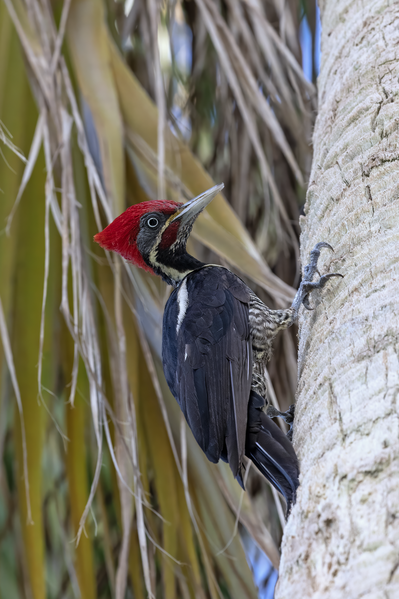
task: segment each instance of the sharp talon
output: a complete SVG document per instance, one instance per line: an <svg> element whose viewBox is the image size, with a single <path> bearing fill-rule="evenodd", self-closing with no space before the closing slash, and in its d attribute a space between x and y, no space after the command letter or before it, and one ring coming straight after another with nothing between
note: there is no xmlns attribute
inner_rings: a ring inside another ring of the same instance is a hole
<svg viewBox="0 0 399 599"><path fill-rule="evenodd" d="M308 282L305 287L305 289L308 288L308 293L312 291L310 290L317 289L322 289L328 281L331 278L337 276L338 276L342 278L344 276L339 273L328 273L320 277L320 279L316 282Z"/></svg>
<svg viewBox="0 0 399 599"><path fill-rule="evenodd" d="M339 273L329 273L325 275L323 275L320 279L320 280L325 279L330 279L330 278L338 276L339 277L344 278L344 275L343 275Z"/></svg>
<svg viewBox="0 0 399 599"><path fill-rule="evenodd" d="M317 251L318 251L322 248L327 248L334 252L334 250L332 246L326 242L320 242L316 244L312 251L312 252Z"/></svg>
<svg viewBox="0 0 399 599"><path fill-rule="evenodd" d="M303 301L303 304L306 310L307 309L309 311L313 311L314 309L310 304L309 302L309 298L310 297L306 296Z"/></svg>
<svg viewBox="0 0 399 599"><path fill-rule="evenodd" d="M309 299L309 295L307 295L303 298L303 302L302 302L306 309L307 310L312 310L312 306L310 304Z"/></svg>

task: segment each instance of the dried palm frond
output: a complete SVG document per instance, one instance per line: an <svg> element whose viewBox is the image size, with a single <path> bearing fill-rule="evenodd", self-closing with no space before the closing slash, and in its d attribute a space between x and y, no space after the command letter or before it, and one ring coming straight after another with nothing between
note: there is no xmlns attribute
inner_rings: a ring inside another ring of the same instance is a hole
<svg viewBox="0 0 399 599"><path fill-rule="evenodd" d="M168 293L163 283L98 249L91 237L131 203L157 198L187 199L224 180L227 195L218 197L196 223L192 251L230 264L272 305L283 306L292 300L298 269L298 215L310 161L309 139L315 105L314 87L305 78L299 65L299 8L296 2L245 0L135 1L69 0L47 3L40 0L5 0L0 6L0 142L5 146L0 163L0 282L0 451L5 467L0 476L0 552L7 548L8 578L0 577L0 593L31 597L126 597L257 597L255 586L237 530L240 522L277 569L281 533L279 500L255 473L249 472L249 493L244 496L224 464L210 465L192 437L164 380L160 358L162 311ZM279 343L270 372L271 397L285 406L292 402L295 385L295 342L288 332ZM12 396L17 398L17 412L14 418Z"/></svg>

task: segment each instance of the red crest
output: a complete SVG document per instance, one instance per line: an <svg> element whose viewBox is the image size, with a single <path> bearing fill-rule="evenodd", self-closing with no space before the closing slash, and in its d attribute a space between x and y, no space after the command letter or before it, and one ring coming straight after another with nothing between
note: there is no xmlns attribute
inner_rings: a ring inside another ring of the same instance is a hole
<svg viewBox="0 0 399 599"><path fill-rule="evenodd" d="M117 252L125 259L149 272L154 272L144 261L138 249L136 241L139 230L141 217L146 214L152 212L161 212L167 216L172 215L181 204L171 201L154 200L137 204L130 207L113 221L102 231L98 233L94 236L94 240L102 247L107 250ZM173 222L171 234L176 239L177 231L178 227L173 227ZM168 228L164 234L164 236L168 233Z"/></svg>

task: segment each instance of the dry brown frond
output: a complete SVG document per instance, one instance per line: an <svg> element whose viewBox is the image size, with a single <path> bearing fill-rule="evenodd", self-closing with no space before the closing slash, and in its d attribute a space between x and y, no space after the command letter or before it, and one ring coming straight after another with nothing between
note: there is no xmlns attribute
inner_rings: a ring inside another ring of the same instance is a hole
<svg viewBox="0 0 399 599"><path fill-rule="evenodd" d="M114 596L120 599L133 589L137 597L256 597L256 591L237 529L240 522L278 568L278 549L283 523L280 500L254 472L248 473L249 494L243 496L226 467L210 465L193 439L165 383L161 366L161 323L167 292L164 284L104 253L91 241L94 234L131 203L157 197L185 200L222 180L226 189L200 218L193 233L193 249L200 257L225 262L245 276L270 305L284 306L292 299L298 270L298 218L310 162L309 142L315 103L314 86L306 80L300 66L298 5L275 0L177 1L166 2L78 0L5 0L0 9L0 140L25 163L13 173L0 162L1 184L6 196L0 215L7 223L7 236L0 234L0 402L15 392L21 424L6 420L4 442L8 492L23 514L38 514L38 526L27 532L21 520L22 537L10 542L19 561L10 568L17 586L19 568L25 572L26 584L35 599L44 599L46 592L45 562L57 564L57 578L48 570L54 596L67 596L69 586L86 599ZM292 402L296 376L295 340L287 333L276 349L278 360L271 364L269 382L271 401L285 408ZM55 493L59 532L46 511ZM9 474L14 470L24 481L24 487ZM72 537L80 544L65 550ZM15 526L10 515L6 530ZM148 408L151 412L153 432L148 421ZM20 107L14 119L13 103ZM52 418L43 416L47 405Z"/></svg>

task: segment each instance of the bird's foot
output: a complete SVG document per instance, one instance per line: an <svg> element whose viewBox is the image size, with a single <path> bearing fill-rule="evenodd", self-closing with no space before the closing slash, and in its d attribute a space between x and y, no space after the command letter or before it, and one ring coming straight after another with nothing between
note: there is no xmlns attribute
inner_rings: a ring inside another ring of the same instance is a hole
<svg viewBox="0 0 399 599"><path fill-rule="evenodd" d="M286 412L282 412L278 410L273 406L269 404L266 410L267 417L274 418L278 417L282 419L289 425L289 429L286 436L292 442L293 431L293 427L295 411L295 406L293 403Z"/></svg>
<svg viewBox="0 0 399 599"><path fill-rule="evenodd" d="M291 308L294 308L297 312L302 303L307 310L312 310L309 300L309 296L312 291L316 289L322 289L331 277L339 277L343 278L343 275L339 273L329 273L322 276L320 274L317 266L321 248L327 248L334 252L332 247L326 242L319 242L311 252L309 264L305 266L303 279L298 290ZM319 275L319 280L314 282L313 283L313 278L316 273Z"/></svg>

